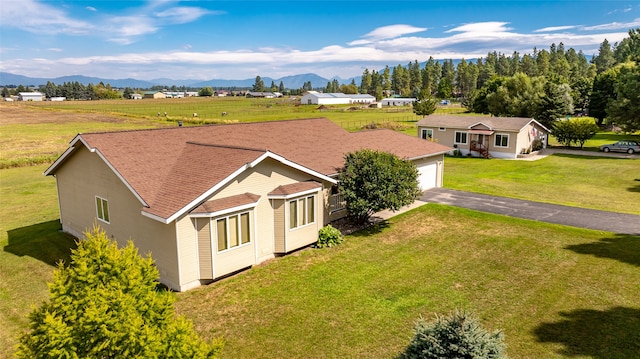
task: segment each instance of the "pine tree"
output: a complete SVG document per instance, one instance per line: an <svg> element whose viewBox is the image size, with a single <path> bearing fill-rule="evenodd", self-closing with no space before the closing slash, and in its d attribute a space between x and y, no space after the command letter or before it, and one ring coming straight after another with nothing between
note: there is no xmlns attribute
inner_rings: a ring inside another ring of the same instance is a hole
<svg viewBox="0 0 640 359"><path fill-rule="evenodd" d="M213 358L220 352L221 344L207 344L197 337L190 322L175 314L173 294L157 287L158 272L150 257L142 258L131 240L122 250L108 239L105 232L95 227L71 254L71 263L67 266L60 264L55 272L53 281L49 286L49 300L44 302L29 315L30 322L28 331L21 336L17 355L21 358L119 358L131 357L144 358Z"/></svg>

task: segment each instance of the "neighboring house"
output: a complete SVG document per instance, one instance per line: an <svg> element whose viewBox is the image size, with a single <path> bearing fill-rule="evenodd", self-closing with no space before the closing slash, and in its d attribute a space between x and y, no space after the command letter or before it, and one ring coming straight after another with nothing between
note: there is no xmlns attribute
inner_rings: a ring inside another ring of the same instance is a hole
<svg viewBox="0 0 640 359"><path fill-rule="evenodd" d="M344 202L337 193L337 176L346 153L366 148L394 153L417 164L421 188L442 186L443 158L449 147L385 129L349 133L327 118L297 120L81 134L72 139L69 147L43 174L56 176L62 230L79 237L96 222L121 244L131 238L142 254L151 253L160 274L160 281L174 290L184 291L313 243L317 240L318 230L331 221L345 216Z"/></svg>
<svg viewBox="0 0 640 359"><path fill-rule="evenodd" d="M144 96L138 93L133 93L129 95L130 99L135 100L141 100L143 97Z"/></svg>
<svg viewBox="0 0 640 359"><path fill-rule="evenodd" d="M413 104L417 99L415 98L385 98L380 101L382 107L387 106L408 106Z"/></svg>
<svg viewBox="0 0 640 359"><path fill-rule="evenodd" d="M39 92L19 92L18 97L19 101L43 101L43 94Z"/></svg>
<svg viewBox="0 0 640 359"><path fill-rule="evenodd" d="M167 98L166 94L164 92L158 91L149 91L143 93L143 98L148 99L162 99Z"/></svg>
<svg viewBox="0 0 640 359"><path fill-rule="evenodd" d="M463 155L469 154L487 157L508 158L517 158L518 154L530 153L536 146L547 147L550 130L534 119L528 118L506 117L490 117L443 115L429 115L417 122L419 138L433 140L441 144L459 149Z"/></svg>
<svg viewBox="0 0 640 359"><path fill-rule="evenodd" d="M301 104L306 105L324 105L347 104L354 104L358 103L365 104L370 104L375 102L375 97L367 94L355 94L333 93L322 93L315 91L309 91L303 95L301 99Z"/></svg>

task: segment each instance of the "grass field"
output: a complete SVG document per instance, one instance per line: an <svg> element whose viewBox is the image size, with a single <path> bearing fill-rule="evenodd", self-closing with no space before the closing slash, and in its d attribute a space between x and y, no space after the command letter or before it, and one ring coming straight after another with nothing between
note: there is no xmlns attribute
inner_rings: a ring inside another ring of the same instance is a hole
<svg viewBox="0 0 640 359"><path fill-rule="evenodd" d="M206 338L224 336L227 341L226 358L271 357L351 357L392 358L408 343L413 322L419 315L429 317L463 307L476 313L485 327L504 330L511 358L631 358L640 351L640 286L640 238L545 224L430 204L391 220L383 227L349 236L345 245L327 250L306 249L194 291L178 294L178 310L194 321L199 332ZM26 328L29 308L46 298L47 284L57 260L67 260L75 241L59 231L56 185L54 178L41 176L49 163L24 167L37 156L57 156L77 132L115 130L176 125L174 121L132 114L113 115L110 111L86 113L82 108L40 109L19 105L0 106L0 159L23 167L0 169L0 328L0 358L11 356L17 334ZM636 208L640 191L640 161L554 156L536 162L447 158L445 162L445 186L476 191L498 191L502 195L539 200L552 198L560 203L626 212L629 206ZM365 115L343 111L334 119L331 111L319 115L343 122ZM95 105L79 102L64 106Z"/></svg>
<svg viewBox="0 0 640 359"><path fill-rule="evenodd" d="M444 186L448 188L494 195L505 196L542 202L627 213L640 214L640 159L616 159L597 157L562 155L554 155L535 161L517 161L509 160L447 157L445 161Z"/></svg>

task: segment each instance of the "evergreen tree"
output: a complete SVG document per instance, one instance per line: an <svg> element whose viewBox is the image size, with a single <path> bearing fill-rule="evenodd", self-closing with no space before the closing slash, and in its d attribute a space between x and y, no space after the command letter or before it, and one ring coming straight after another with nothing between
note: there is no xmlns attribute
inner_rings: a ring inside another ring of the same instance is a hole
<svg viewBox="0 0 640 359"><path fill-rule="evenodd" d="M283 93L285 92L285 87L283 81L280 81L278 88L278 92Z"/></svg>
<svg viewBox="0 0 640 359"><path fill-rule="evenodd" d="M556 120L569 114L573 113L573 105L570 87L566 84L562 84L552 81L547 81L544 86L544 96L541 100L535 118L547 128L552 128L553 124Z"/></svg>
<svg viewBox="0 0 640 359"><path fill-rule="evenodd" d="M253 86L252 87L252 91L255 92L264 92L264 88L265 86L263 81L260 76L256 76L255 82Z"/></svg>
<svg viewBox="0 0 640 359"><path fill-rule="evenodd" d="M371 94L373 89L372 84L372 76L368 69L365 69L361 77L360 92L360 93L367 94Z"/></svg>
<svg viewBox="0 0 640 359"><path fill-rule="evenodd" d="M221 344L212 345L204 342L196 336L191 323L175 314L174 304L175 298L171 292L157 288L158 271L150 257L142 259L132 241L121 250L115 242L110 242L105 232L96 227L86 234L86 240L79 242L78 248L72 251L70 266L59 265L49 286L49 300L43 303L29 315L30 322L28 331L21 336L17 355L22 358L213 358L220 352Z"/></svg>
<svg viewBox="0 0 640 359"><path fill-rule="evenodd" d="M615 99L608 104L606 109L608 121L621 127L623 131L632 133L640 129L640 67L632 63L627 66L621 66L620 73L614 86L616 95Z"/></svg>
<svg viewBox="0 0 640 359"><path fill-rule="evenodd" d="M609 69L614 66L615 60L613 52L609 43L606 38L600 45L597 55L592 58L592 63L595 63L597 75Z"/></svg>

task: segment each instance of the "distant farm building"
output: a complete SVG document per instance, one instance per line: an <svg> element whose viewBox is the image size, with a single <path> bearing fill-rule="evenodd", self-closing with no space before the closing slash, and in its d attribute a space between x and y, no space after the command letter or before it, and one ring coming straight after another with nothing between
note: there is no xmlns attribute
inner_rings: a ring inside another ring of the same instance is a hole
<svg viewBox="0 0 640 359"><path fill-rule="evenodd" d="M282 93L276 92L249 92L245 95L248 97L257 98L278 98L283 96Z"/></svg>
<svg viewBox="0 0 640 359"><path fill-rule="evenodd" d="M416 98L386 98L381 100L381 105L382 107L389 106L408 106L413 104L416 100Z"/></svg>
<svg viewBox="0 0 640 359"><path fill-rule="evenodd" d="M166 94L160 91L151 91L147 92L144 92L143 97L146 99L163 99L167 97Z"/></svg>
<svg viewBox="0 0 640 359"><path fill-rule="evenodd" d="M344 104L370 104L375 102L375 97L367 94L355 94L333 93L322 93L315 91L308 91L301 99L301 104L327 105Z"/></svg>
<svg viewBox="0 0 640 359"><path fill-rule="evenodd" d="M49 98L49 101L58 102L66 101L66 97L53 97Z"/></svg>
<svg viewBox="0 0 640 359"><path fill-rule="evenodd" d="M43 94L39 92L20 92L18 96L19 101L43 101Z"/></svg>

